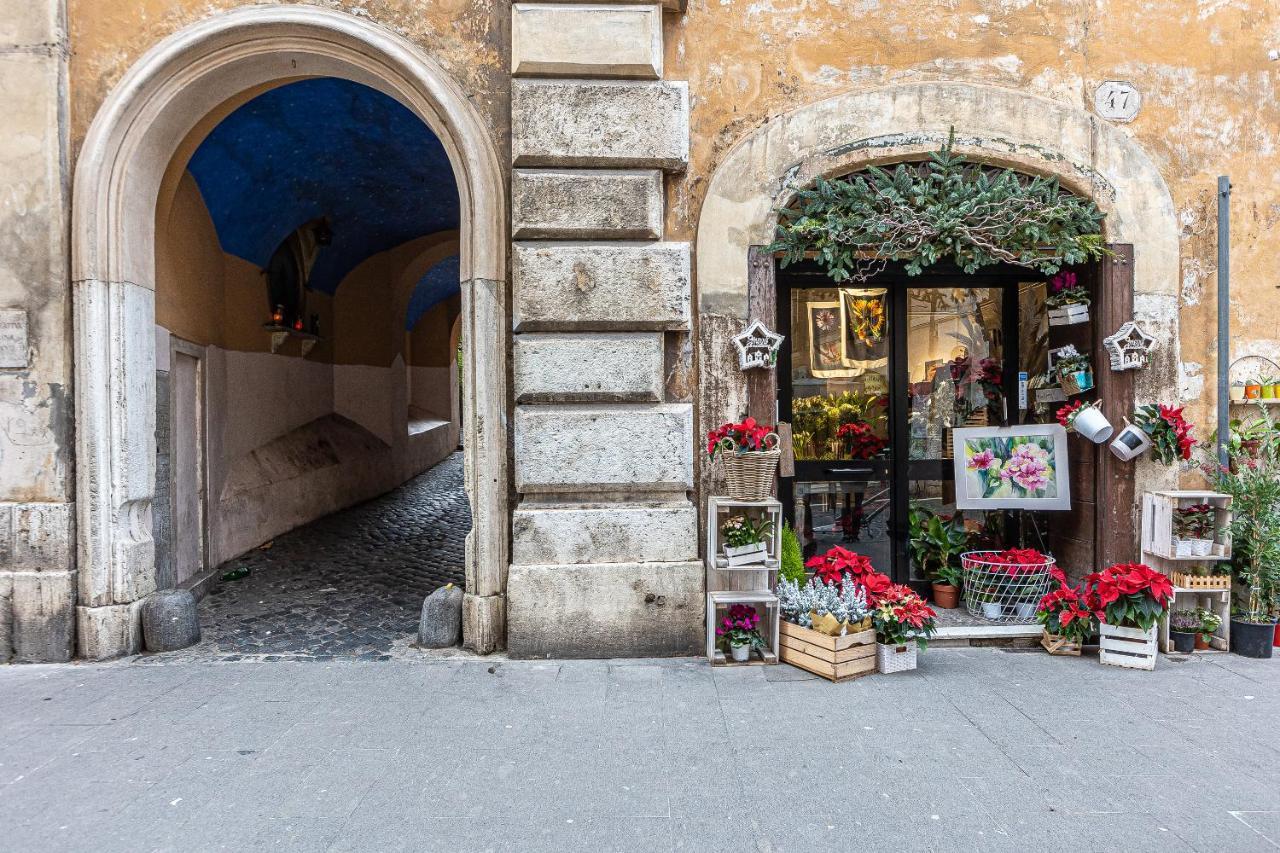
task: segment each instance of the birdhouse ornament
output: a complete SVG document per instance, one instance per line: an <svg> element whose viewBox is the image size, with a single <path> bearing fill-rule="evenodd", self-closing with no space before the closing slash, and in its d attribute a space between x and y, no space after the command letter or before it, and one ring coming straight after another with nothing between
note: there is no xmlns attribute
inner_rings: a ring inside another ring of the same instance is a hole
<svg viewBox="0 0 1280 853"><path fill-rule="evenodd" d="M1110 357L1110 366L1113 371L1121 371L1145 368L1149 362L1149 355L1155 344L1155 338L1148 334L1133 321L1127 321L1112 335L1104 339L1104 345Z"/></svg>
<svg viewBox="0 0 1280 853"><path fill-rule="evenodd" d="M758 318L752 322L743 332L732 339L739 354L739 365L741 370L760 368L772 368L776 363L778 352L785 337L769 330Z"/></svg>

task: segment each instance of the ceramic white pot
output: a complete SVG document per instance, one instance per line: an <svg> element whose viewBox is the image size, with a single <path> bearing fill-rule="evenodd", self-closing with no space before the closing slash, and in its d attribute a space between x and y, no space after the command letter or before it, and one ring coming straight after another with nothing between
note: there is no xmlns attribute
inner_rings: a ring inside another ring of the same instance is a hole
<svg viewBox="0 0 1280 853"><path fill-rule="evenodd" d="M1092 406L1083 409L1077 414L1072 423L1074 430L1093 443L1105 443L1114 433L1114 428L1100 410Z"/></svg>
<svg viewBox="0 0 1280 853"><path fill-rule="evenodd" d="M1245 399L1245 390L1244 386L1231 386L1229 390L1229 397L1231 401L1240 402Z"/></svg>
<svg viewBox="0 0 1280 853"><path fill-rule="evenodd" d="M1152 442L1148 434L1141 428L1133 424L1127 424L1111 443L1110 448L1112 453L1123 461L1131 461L1144 453L1152 447Z"/></svg>
<svg viewBox="0 0 1280 853"><path fill-rule="evenodd" d="M998 602L985 602L981 604L984 618L995 621L1002 619L1003 615L1003 605Z"/></svg>
<svg viewBox="0 0 1280 853"><path fill-rule="evenodd" d="M1180 558L1195 556L1195 547L1194 540L1187 539L1175 538L1174 543L1174 556Z"/></svg>
<svg viewBox="0 0 1280 853"><path fill-rule="evenodd" d="M741 663L749 661L750 652L751 648L749 644L742 644L740 645L730 644L731 659L735 662Z"/></svg>
<svg viewBox="0 0 1280 853"><path fill-rule="evenodd" d="M1034 620L1036 615L1037 604L1032 602L1019 602L1014 607L1016 617L1020 620Z"/></svg>
<svg viewBox="0 0 1280 853"><path fill-rule="evenodd" d="M1192 540L1193 552L1195 556L1207 556L1211 555L1213 548L1214 540L1208 539L1198 539Z"/></svg>

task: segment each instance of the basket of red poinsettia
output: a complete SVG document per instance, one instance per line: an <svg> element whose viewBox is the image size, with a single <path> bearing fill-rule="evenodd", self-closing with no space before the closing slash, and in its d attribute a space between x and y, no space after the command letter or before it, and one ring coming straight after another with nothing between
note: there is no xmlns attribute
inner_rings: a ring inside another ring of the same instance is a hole
<svg viewBox="0 0 1280 853"><path fill-rule="evenodd" d="M842 584L846 575L850 576L851 580L865 589L868 605L875 607L880 597L893 585L889 577L875 570L869 557L851 551L840 546L834 546L825 553L811 558L805 563L805 567L814 571L815 576L824 583Z"/></svg>
<svg viewBox="0 0 1280 853"><path fill-rule="evenodd" d="M1100 661L1105 664L1150 670L1154 669L1156 658L1156 625L1167 610L1173 597L1173 585L1168 577L1144 564L1116 564L1085 578L1099 619Z"/></svg>
<svg viewBox="0 0 1280 853"><path fill-rule="evenodd" d="M926 648L929 637L935 632L936 613L907 585L891 585L878 596L872 616L877 642L877 669L884 674L914 669L917 665L917 650Z"/></svg>
<svg viewBox="0 0 1280 853"><path fill-rule="evenodd" d="M781 454L778 444L778 438L774 427L757 423L754 418L748 417L740 423L727 423L707 434L707 451L709 456L721 459L725 470L728 497L734 500L749 501L764 500L771 495L776 468Z"/></svg>
<svg viewBox="0 0 1280 853"><path fill-rule="evenodd" d="M1097 607L1094 594L1087 585L1074 586L1068 583L1065 574L1055 566L1050 573L1055 585L1040 601L1036 616L1045 629L1040 643L1052 655L1080 655L1084 644L1093 635L1097 622Z"/></svg>
<svg viewBox="0 0 1280 853"><path fill-rule="evenodd" d="M1035 624L1037 604L1049 589L1051 573L1056 564L1053 557L1045 555L1033 548L1011 548L1001 551L972 551L960 555L964 576L964 604L970 615L1006 624Z"/></svg>

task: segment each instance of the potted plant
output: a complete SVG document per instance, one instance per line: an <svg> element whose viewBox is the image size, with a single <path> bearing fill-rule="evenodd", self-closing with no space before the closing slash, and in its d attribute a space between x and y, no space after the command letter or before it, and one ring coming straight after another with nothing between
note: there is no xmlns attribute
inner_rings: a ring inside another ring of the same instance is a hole
<svg viewBox="0 0 1280 853"><path fill-rule="evenodd" d="M772 534L773 522L765 517L754 520L744 514L728 517L722 528L724 547L728 567L733 568L764 563L768 554L768 537Z"/></svg>
<svg viewBox="0 0 1280 853"><path fill-rule="evenodd" d="M1200 607L1196 612L1200 620L1200 624L1194 646L1196 650L1207 650L1211 648L1210 640L1221 626L1223 620L1216 612Z"/></svg>
<svg viewBox="0 0 1280 853"><path fill-rule="evenodd" d="M963 573L959 559L968 544L970 537L965 525L962 513L958 512L950 516L939 515L923 505L914 505L909 513L909 544L914 562L923 574L931 579L934 604L945 609L957 608Z"/></svg>
<svg viewBox="0 0 1280 853"><path fill-rule="evenodd" d="M1152 447L1153 443L1149 435L1142 427L1130 422L1126 419L1124 428L1115 436L1109 447L1112 453L1123 461L1131 461L1144 453Z"/></svg>
<svg viewBox="0 0 1280 853"><path fill-rule="evenodd" d="M916 669L918 650L926 649L928 639L936 629L936 613L907 585L893 585L877 598L872 618L876 634L877 650L877 669L884 674Z"/></svg>
<svg viewBox="0 0 1280 853"><path fill-rule="evenodd" d="M1056 566L1054 558L1029 548L1013 548L1002 551L971 551L961 555L961 563L964 570L965 604L970 615L994 621L1032 623L1036 620L1037 605L1049 589L1052 571Z"/></svg>
<svg viewBox="0 0 1280 853"><path fill-rule="evenodd" d="M707 451L710 458L722 458L726 477L728 495L732 500L753 501L767 499L772 491L774 476L779 458L778 437L773 427L759 424L750 416L740 423L727 423L707 434Z"/></svg>
<svg viewBox="0 0 1280 853"><path fill-rule="evenodd" d="M1069 431L1074 431L1091 442L1099 444L1106 442L1115 430L1100 410L1101 404L1098 400L1088 403L1078 400L1069 403L1058 409L1056 416L1059 423Z"/></svg>
<svg viewBox="0 0 1280 853"><path fill-rule="evenodd" d="M803 582L781 577L775 591L779 601L779 659L835 682L875 672L875 635L870 617L871 613L867 588L846 572L838 582L826 582L816 576ZM887 576L872 572L861 575L864 580L874 575L883 581L883 589L891 585Z"/></svg>
<svg viewBox="0 0 1280 853"><path fill-rule="evenodd" d="M1264 376L1259 380L1260 388L1260 395L1261 399L1275 399L1280 398L1280 376L1274 375Z"/></svg>
<svg viewBox="0 0 1280 853"><path fill-rule="evenodd" d="M799 583L803 583L808 579L804 566L802 547L796 535L790 524L784 521L780 546L780 556L779 579L784 579Z"/></svg>
<svg viewBox="0 0 1280 853"><path fill-rule="evenodd" d="M1230 384L1229 395L1229 399L1233 402L1241 402L1245 400L1246 388L1245 382L1241 380L1235 380Z"/></svg>
<svg viewBox="0 0 1280 853"><path fill-rule="evenodd" d="M817 579L825 583L842 584L847 574L856 583L866 590L868 600L874 602L876 598L892 585L890 579L885 575L875 570L869 557L851 551L840 546L834 546L824 553L811 558L805 564L806 569L813 570Z"/></svg>
<svg viewBox="0 0 1280 853"><path fill-rule="evenodd" d="M1183 653L1190 653L1194 651L1197 637L1201 631L1202 619L1199 611L1188 609L1179 609L1171 612L1169 618L1170 636L1176 652Z"/></svg>
<svg viewBox="0 0 1280 853"><path fill-rule="evenodd" d="M1058 378L1060 386L1069 397L1091 390L1095 387L1094 382L1093 369L1088 355L1075 352L1071 352L1063 355L1056 360L1054 368Z"/></svg>
<svg viewBox="0 0 1280 853"><path fill-rule="evenodd" d="M1213 551L1215 526L1214 508L1208 504L1195 504L1176 508L1174 518L1174 552L1176 557L1209 556Z"/></svg>
<svg viewBox="0 0 1280 853"><path fill-rule="evenodd" d="M1101 641L1100 661L1104 664L1143 669L1154 669L1156 657L1156 625L1166 612L1173 597L1173 585L1168 577L1144 564L1115 564L1101 571L1090 574L1086 579L1090 594L1103 614L1099 626Z"/></svg>
<svg viewBox="0 0 1280 853"><path fill-rule="evenodd" d="M1070 325L1088 321L1091 298L1088 290L1080 284L1074 272L1062 271L1051 279L1049 285L1049 294L1044 302L1048 310L1048 321L1050 326L1059 326Z"/></svg>
<svg viewBox="0 0 1280 853"><path fill-rule="evenodd" d="M1055 567L1050 574L1057 585L1043 596L1037 608L1036 618L1043 626L1041 645L1052 655L1080 655L1084 644L1091 638L1096 626L1095 608L1084 585L1074 587L1068 583L1063 572Z"/></svg>
<svg viewBox="0 0 1280 853"><path fill-rule="evenodd" d="M1246 381L1244 388L1244 398L1247 400L1255 400L1262 398L1263 386L1263 381L1261 377L1254 377Z"/></svg>
<svg viewBox="0 0 1280 853"><path fill-rule="evenodd" d="M757 610L748 604L732 604L716 629L716 633L728 647L731 658L734 662L742 663L748 661L752 650L759 650L765 648L765 643L758 630L761 618Z"/></svg>
<svg viewBox="0 0 1280 853"><path fill-rule="evenodd" d="M1173 464L1178 460L1191 460L1193 450L1197 443L1191 432L1193 426L1183 418L1183 407L1174 407L1161 404L1150 404L1139 407L1135 412L1134 423L1147 434L1159 459L1166 465Z"/></svg>

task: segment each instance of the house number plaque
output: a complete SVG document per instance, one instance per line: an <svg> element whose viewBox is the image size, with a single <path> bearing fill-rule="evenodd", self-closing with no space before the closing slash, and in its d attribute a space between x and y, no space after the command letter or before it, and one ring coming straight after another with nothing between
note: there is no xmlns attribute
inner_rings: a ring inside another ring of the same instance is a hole
<svg viewBox="0 0 1280 853"><path fill-rule="evenodd" d="M1099 86L1095 93L1095 109L1100 116L1113 121L1126 122L1132 121L1140 110L1142 98L1140 92L1131 83L1123 81L1106 81Z"/></svg>

